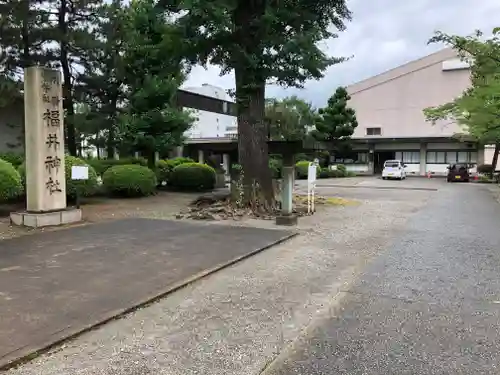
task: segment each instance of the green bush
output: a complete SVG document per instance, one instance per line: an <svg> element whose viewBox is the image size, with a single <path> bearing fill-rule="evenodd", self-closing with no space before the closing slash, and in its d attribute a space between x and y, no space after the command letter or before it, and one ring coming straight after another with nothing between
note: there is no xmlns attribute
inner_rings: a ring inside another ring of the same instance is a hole
<svg viewBox="0 0 500 375"><path fill-rule="evenodd" d="M4 153L0 153L0 159L1 159L10 163L14 166L13 167L17 169L23 162L24 160L24 154L20 153L10 152L6 152Z"/></svg>
<svg viewBox="0 0 500 375"><path fill-rule="evenodd" d="M131 197L147 196L155 193L157 184L157 181L155 173L147 167L135 164L130 164L128 165L117 165L109 168L103 175L103 185L107 193L114 196Z"/></svg>
<svg viewBox="0 0 500 375"><path fill-rule="evenodd" d="M66 191L66 196L70 199L75 199L78 191L78 194L82 197L86 197L94 195L97 192L98 186L97 174L94 168L84 160L79 158L67 155L65 158L65 169ZM88 166L88 180L71 180L71 172L72 166ZM21 177L22 186L26 186L26 172L25 163L23 163L19 166L18 171Z"/></svg>
<svg viewBox="0 0 500 375"><path fill-rule="evenodd" d="M94 168L87 163L82 159L75 157L67 155L65 158L66 189L66 194L68 198L73 199L77 197L77 193L82 197L86 197L94 195L98 189L98 185L97 174ZM71 166L88 166L88 180L71 180Z"/></svg>
<svg viewBox="0 0 500 375"><path fill-rule="evenodd" d="M172 168L172 170L176 167L182 164L193 163L195 163L196 162L192 159L188 157L177 157L170 159L166 160Z"/></svg>
<svg viewBox="0 0 500 375"><path fill-rule="evenodd" d="M322 169L319 174L319 178L322 179L330 178L331 176L331 171L327 169Z"/></svg>
<svg viewBox="0 0 500 375"><path fill-rule="evenodd" d="M172 172L170 181L172 186L178 189L189 190L208 190L214 188L216 180L216 173L214 169L206 164L194 163L187 163L181 164L175 167Z"/></svg>
<svg viewBox="0 0 500 375"><path fill-rule="evenodd" d="M345 165L341 164L337 164L336 166L338 171L342 172L343 174L347 174L347 169Z"/></svg>
<svg viewBox="0 0 500 375"><path fill-rule="evenodd" d="M169 181L171 172L172 172L172 165L165 160L160 160L156 163L156 167L155 171L157 180L157 182L159 186L165 184Z"/></svg>
<svg viewBox="0 0 500 375"><path fill-rule="evenodd" d="M5 202L16 198L21 195L23 191L23 187L20 176L18 172L10 162L0 159L0 202Z"/></svg>
<svg viewBox="0 0 500 375"><path fill-rule="evenodd" d="M147 166L147 160L141 157L137 158L133 157L126 157L128 158L114 159L100 159L94 158L86 159L87 164L93 167L97 174L101 176L111 167L119 165L132 165L130 164L136 165Z"/></svg>

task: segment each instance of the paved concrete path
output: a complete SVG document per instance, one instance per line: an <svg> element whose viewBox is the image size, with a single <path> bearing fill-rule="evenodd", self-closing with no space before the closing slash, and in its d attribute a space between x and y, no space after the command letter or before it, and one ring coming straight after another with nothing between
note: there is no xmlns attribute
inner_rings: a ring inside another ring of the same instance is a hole
<svg viewBox="0 0 500 375"><path fill-rule="evenodd" d="M291 232L250 228L199 225L182 222L144 219L128 219L114 222L43 233L0 242L0 366L40 349L178 287L191 280L238 259L256 252L290 236Z"/></svg>
<svg viewBox="0 0 500 375"><path fill-rule="evenodd" d="M404 232L395 231L396 236L393 245L375 261L352 287L344 289L338 297L342 302L324 319L315 323L302 337L266 369L265 375L322 374L376 375L395 374L498 374L500 370L500 207L486 187L461 184L448 184L435 193L426 208L410 218Z"/></svg>

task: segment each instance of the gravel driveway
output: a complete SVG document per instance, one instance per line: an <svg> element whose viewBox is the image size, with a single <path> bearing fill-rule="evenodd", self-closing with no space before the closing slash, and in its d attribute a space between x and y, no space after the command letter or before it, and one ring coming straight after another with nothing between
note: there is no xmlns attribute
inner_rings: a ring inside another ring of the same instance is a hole
<svg viewBox="0 0 500 375"><path fill-rule="evenodd" d="M100 374L117 375L176 374L223 374L254 375L259 373L314 320L324 318L339 302L339 292L349 286L364 268L368 262L386 249L395 235L404 232L407 219L422 208L435 191L406 191L406 199L391 200L391 191L380 190L376 199L367 199L359 193L360 204L329 208L311 217L302 218L300 223L301 235L200 281L122 319L109 323L15 369L10 370L7 374L44 375Z"/></svg>

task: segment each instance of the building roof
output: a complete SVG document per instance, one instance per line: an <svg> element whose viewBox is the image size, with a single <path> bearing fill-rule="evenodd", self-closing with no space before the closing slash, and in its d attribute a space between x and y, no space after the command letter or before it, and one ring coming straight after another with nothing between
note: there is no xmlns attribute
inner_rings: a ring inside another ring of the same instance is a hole
<svg viewBox="0 0 500 375"><path fill-rule="evenodd" d="M379 74L348 86L347 90L351 96L352 95L357 93L382 84L400 77L428 67L447 60L455 58L458 56L456 51L451 48L446 48L413 61L404 64Z"/></svg>

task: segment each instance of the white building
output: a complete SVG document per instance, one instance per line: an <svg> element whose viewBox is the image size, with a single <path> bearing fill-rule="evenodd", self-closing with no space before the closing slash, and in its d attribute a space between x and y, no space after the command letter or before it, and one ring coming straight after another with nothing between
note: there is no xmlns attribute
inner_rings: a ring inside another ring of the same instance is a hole
<svg viewBox="0 0 500 375"><path fill-rule="evenodd" d="M236 117L229 115L197 110L193 110L197 119L190 130L186 134L187 138L195 140L196 139L231 137L237 135L237 124ZM216 98L221 100L232 101L229 95L222 88L211 85L205 83L198 87L190 87L184 88L184 90L205 96Z"/></svg>

